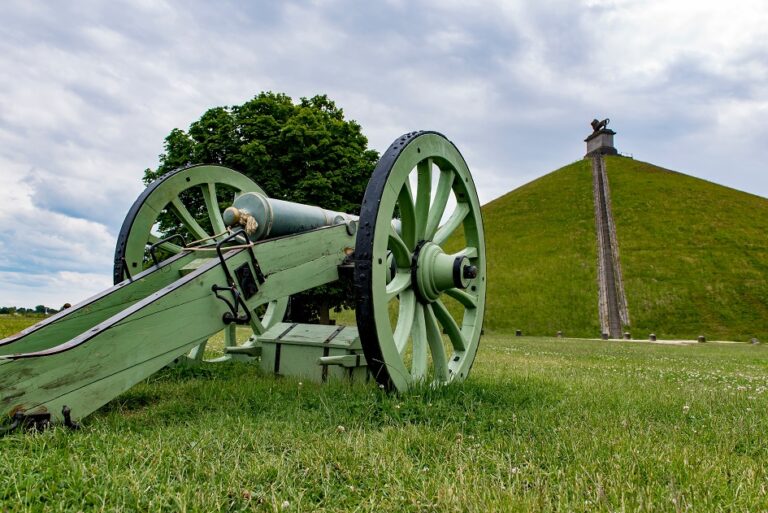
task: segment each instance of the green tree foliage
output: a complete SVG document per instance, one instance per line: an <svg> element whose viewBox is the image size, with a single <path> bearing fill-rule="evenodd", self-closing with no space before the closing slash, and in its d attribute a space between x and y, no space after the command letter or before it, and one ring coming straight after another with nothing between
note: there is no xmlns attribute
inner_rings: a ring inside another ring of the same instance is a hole
<svg viewBox="0 0 768 513"><path fill-rule="evenodd" d="M345 120L342 109L325 95L303 98L297 103L285 94L264 92L240 106L212 108L191 124L188 131L175 129L165 138L165 151L160 157L160 166L155 170L146 170L144 179L147 183L177 168L198 163L212 163L230 167L247 175L264 189L268 196L354 214L358 214L367 182L378 159L378 153L370 149L359 124L352 120ZM292 300L292 319L298 321L327 320L328 309L351 306L351 293L333 284L299 295ZM161 220L160 227L167 234L180 228L170 216Z"/></svg>

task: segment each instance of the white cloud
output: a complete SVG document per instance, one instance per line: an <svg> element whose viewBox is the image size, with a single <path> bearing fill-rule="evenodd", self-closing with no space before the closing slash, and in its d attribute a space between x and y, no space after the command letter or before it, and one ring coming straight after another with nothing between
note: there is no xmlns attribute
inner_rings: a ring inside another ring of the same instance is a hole
<svg viewBox="0 0 768 513"><path fill-rule="evenodd" d="M67 271L59 271L39 274L0 272L0 288L3 292L5 304L29 308L42 304L51 308L59 309L64 303L76 304L85 300L112 285L111 280L103 274L93 273L79 273Z"/></svg>

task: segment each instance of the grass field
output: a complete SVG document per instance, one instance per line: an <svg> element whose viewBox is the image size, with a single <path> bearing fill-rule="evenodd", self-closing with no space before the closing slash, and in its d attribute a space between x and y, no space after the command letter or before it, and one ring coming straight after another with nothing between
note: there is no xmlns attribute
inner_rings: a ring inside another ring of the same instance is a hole
<svg viewBox="0 0 768 513"><path fill-rule="evenodd" d="M647 343L528 338L494 334L485 336L469 381L439 390L425 388L400 396L386 394L373 385L348 386L340 383L323 386L264 375L253 365L221 365L193 370L167 370L138 385L85 420L82 431L71 432L59 427L40 434L14 434L0 439L0 511L659 511L768 511L768 347L743 344L653 345Z"/></svg>
<svg viewBox="0 0 768 513"><path fill-rule="evenodd" d="M0 314L0 339L7 337L20 331L27 327L44 319L45 317L41 315L12 315Z"/></svg>

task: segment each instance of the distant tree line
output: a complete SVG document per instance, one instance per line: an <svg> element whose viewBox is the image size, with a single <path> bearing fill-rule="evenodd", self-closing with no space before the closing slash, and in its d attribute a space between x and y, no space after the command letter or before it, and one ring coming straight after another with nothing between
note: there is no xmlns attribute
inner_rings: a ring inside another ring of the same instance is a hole
<svg viewBox="0 0 768 513"><path fill-rule="evenodd" d="M53 314L71 306L67 303L59 309L48 307L44 305L38 305L33 308L29 308L12 306L6 306L0 307L0 315L17 314L21 315L26 314Z"/></svg>

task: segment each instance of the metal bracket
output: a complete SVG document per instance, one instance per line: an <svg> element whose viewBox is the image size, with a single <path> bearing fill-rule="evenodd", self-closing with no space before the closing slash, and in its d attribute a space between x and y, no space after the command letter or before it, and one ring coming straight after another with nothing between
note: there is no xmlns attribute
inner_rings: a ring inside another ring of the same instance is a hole
<svg viewBox="0 0 768 513"><path fill-rule="evenodd" d="M68 428L72 430L79 430L81 427L79 423L72 421L71 416L71 409L67 406L65 404L62 408L62 415L64 419L64 425Z"/></svg>
<svg viewBox="0 0 768 513"><path fill-rule="evenodd" d="M51 417L50 413L37 413L27 414L18 410L12 417L12 423L6 427L0 429L0 436L4 436L12 432L21 427L42 431L51 425Z"/></svg>
<svg viewBox="0 0 768 513"><path fill-rule="evenodd" d="M251 315L247 306L241 296L239 291L235 285L232 285L228 287L223 287L213 284L212 289L215 296L226 303L230 311L223 314L222 321L227 325L234 323L242 325L250 323L251 319ZM218 291L229 291L233 297L233 301L230 301L226 298L219 295ZM244 311L244 315L240 317L239 310L240 306L242 306Z"/></svg>
<svg viewBox="0 0 768 513"><path fill-rule="evenodd" d="M156 248L162 244L170 241L177 238L181 239L182 247L186 247L186 242L184 238L181 234L175 234L158 241L149 247L149 252L155 266L157 266L159 263L155 253Z"/></svg>
<svg viewBox="0 0 768 513"><path fill-rule="evenodd" d="M355 267L354 260L351 256L347 256L340 265L337 266L339 278L339 280L349 283L353 283L354 277L354 271Z"/></svg>
<svg viewBox="0 0 768 513"><path fill-rule="evenodd" d="M7 426L0 428L0 437L7 435L20 428L32 429L36 431L42 431L51 426L51 414L46 412L27 414L21 411L18 411L13 415L11 424ZM64 426L72 430L80 430L80 424L71 420L71 409L65 405L62 409L63 422Z"/></svg>
<svg viewBox="0 0 768 513"><path fill-rule="evenodd" d="M338 326L323 342L323 357L329 357L330 352L330 348L328 345L344 328L344 326ZM321 378L322 382L327 382L328 370L327 365L322 367Z"/></svg>
<svg viewBox="0 0 768 513"><path fill-rule="evenodd" d="M245 232L242 228L233 232L228 236L219 241L216 245L216 250L221 266L226 278L228 286L224 287L213 285L212 290L217 297L226 303L230 311L224 314L223 319L224 324L248 324L251 320L251 314L226 263L222 249L225 244L241 236L245 236ZM249 299L258 292L258 283L264 283L265 279L251 246L248 244L247 248L255 274L255 280L247 263L240 266L235 272L246 299ZM232 295L232 302L217 293L225 290L229 291ZM241 305L244 311L244 316L240 316L239 311Z"/></svg>
<svg viewBox="0 0 768 513"><path fill-rule="evenodd" d="M254 296L258 291L259 287L248 263L246 262L235 269L235 275L242 291L243 297L247 300Z"/></svg>
<svg viewBox="0 0 768 513"><path fill-rule="evenodd" d="M21 426L24 421L26 417L23 412L16 412L12 418L12 423L7 426L0 429L0 436L4 436L14 431Z"/></svg>
<svg viewBox="0 0 768 513"><path fill-rule="evenodd" d="M216 251L229 285L234 286L235 283L225 261L222 251L224 244L241 236L246 236L245 232L242 228L232 232L230 235L219 241L216 245ZM265 277L263 274L257 261L251 245L248 245L247 248L257 279L259 283L264 283Z"/></svg>

